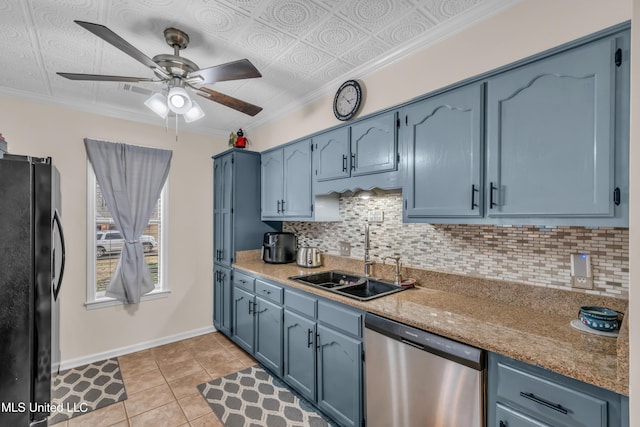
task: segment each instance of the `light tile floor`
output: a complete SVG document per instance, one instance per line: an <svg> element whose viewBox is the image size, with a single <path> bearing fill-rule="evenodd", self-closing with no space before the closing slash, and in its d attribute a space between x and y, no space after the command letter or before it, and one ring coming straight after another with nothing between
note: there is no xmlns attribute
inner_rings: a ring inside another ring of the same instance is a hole
<svg viewBox="0 0 640 427"><path fill-rule="evenodd" d="M95 427L122 427L155 426L170 427L185 426L202 427L206 426L217 427L222 425L195 386L253 365L257 362L222 334L216 332L118 357L119 363L128 398L123 401L55 425L55 427L74 427L78 426Z"/></svg>

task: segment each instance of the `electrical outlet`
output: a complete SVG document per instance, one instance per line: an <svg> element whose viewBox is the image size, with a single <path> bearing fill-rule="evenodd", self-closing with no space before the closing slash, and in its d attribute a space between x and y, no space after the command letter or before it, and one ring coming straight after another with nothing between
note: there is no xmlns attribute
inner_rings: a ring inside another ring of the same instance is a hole
<svg viewBox="0 0 640 427"><path fill-rule="evenodd" d="M577 276L573 276L572 279L572 287L576 288L585 289L593 289L593 280L591 277Z"/></svg>
<svg viewBox="0 0 640 427"><path fill-rule="evenodd" d="M384 218L384 212L380 210L375 210L373 211L369 211L368 214L368 222L370 223L383 222Z"/></svg>
<svg viewBox="0 0 640 427"><path fill-rule="evenodd" d="M343 256L350 256L351 250L351 244L348 242L341 241L340 243L339 241L339 247L340 255Z"/></svg>
<svg viewBox="0 0 640 427"><path fill-rule="evenodd" d="M571 283L573 288L588 289L593 289L593 282L590 258L589 254L582 253L580 254L571 254Z"/></svg>

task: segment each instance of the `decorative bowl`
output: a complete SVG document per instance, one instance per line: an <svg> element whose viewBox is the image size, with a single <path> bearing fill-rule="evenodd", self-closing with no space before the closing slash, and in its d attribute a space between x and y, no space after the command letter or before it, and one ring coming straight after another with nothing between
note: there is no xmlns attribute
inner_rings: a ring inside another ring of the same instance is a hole
<svg viewBox="0 0 640 427"><path fill-rule="evenodd" d="M579 314L579 318L582 323L593 329L603 331L614 331L618 330L620 323L618 319L619 314L618 312L607 308L594 306L584 306L580 308Z"/></svg>

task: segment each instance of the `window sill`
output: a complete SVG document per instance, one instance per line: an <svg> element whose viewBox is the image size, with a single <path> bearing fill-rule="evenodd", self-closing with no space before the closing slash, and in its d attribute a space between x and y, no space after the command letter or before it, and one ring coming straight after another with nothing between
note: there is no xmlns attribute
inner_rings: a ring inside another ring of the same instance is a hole
<svg viewBox="0 0 640 427"><path fill-rule="evenodd" d="M88 310L98 309L108 307L121 305L125 305L124 303L113 298L104 297L93 301L89 301L85 303L85 308ZM168 290L160 290L158 291L153 291L149 293L142 296L140 302L165 298L166 298L172 293Z"/></svg>

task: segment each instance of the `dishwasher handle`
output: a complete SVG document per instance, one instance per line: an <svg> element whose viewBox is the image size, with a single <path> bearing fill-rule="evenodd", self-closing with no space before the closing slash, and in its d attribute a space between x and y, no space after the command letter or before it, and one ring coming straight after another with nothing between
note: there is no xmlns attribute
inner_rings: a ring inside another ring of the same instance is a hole
<svg viewBox="0 0 640 427"><path fill-rule="evenodd" d="M486 364L486 351L422 330L376 315L369 313L365 313L365 328L375 331L395 340L399 341L416 348L456 362L479 371L485 370Z"/></svg>

